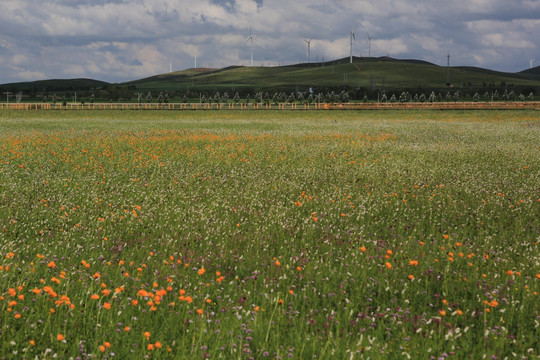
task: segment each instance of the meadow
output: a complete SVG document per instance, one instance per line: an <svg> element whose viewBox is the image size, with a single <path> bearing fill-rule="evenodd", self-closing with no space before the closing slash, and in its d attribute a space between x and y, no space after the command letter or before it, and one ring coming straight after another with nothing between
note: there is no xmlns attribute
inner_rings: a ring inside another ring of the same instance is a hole
<svg viewBox="0 0 540 360"><path fill-rule="evenodd" d="M49 358L302 359L536 359L540 358L540 122L537 111L146 111L4 111L0 113L0 358Z"/></svg>

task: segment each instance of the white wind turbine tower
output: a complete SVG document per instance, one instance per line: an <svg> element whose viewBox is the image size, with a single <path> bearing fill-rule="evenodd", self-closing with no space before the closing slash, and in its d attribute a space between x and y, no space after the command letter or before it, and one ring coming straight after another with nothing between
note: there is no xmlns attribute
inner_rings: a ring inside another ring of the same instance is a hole
<svg viewBox="0 0 540 360"><path fill-rule="evenodd" d="M304 40L307 44L308 50L307 55L308 59L308 63L310 63L310 44L313 39L309 39L311 40Z"/></svg>
<svg viewBox="0 0 540 360"><path fill-rule="evenodd" d="M355 37L353 29L351 29L350 36L350 63L354 62L353 61L352 56L353 40L354 39L355 41Z"/></svg>
<svg viewBox="0 0 540 360"><path fill-rule="evenodd" d="M372 37L368 34L370 33L367 33L368 41L367 39L368 47L368 57L371 57L371 43Z"/></svg>
<svg viewBox="0 0 540 360"><path fill-rule="evenodd" d="M198 51L196 50L194 50L194 65L196 69L197 67L197 59Z"/></svg>
<svg viewBox="0 0 540 360"><path fill-rule="evenodd" d="M254 38L252 35L251 25L250 28L250 33L248 39L247 37L246 44L249 40L250 41L251 57L251 67L253 67L253 43Z"/></svg>
<svg viewBox="0 0 540 360"><path fill-rule="evenodd" d="M533 68L533 64L535 60L534 58L529 57L530 68L532 69Z"/></svg>

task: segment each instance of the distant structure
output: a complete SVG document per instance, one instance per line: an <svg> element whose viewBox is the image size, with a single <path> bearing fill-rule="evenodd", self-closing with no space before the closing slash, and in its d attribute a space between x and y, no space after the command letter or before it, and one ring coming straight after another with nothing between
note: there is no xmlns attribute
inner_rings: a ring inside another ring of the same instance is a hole
<svg viewBox="0 0 540 360"><path fill-rule="evenodd" d="M529 57L530 69L531 69L533 68L533 64L535 60L534 58Z"/></svg>
<svg viewBox="0 0 540 360"><path fill-rule="evenodd" d="M371 57L371 42L372 38L369 33L367 33L367 37L368 37L367 41L368 45L368 57Z"/></svg>
<svg viewBox="0 0 540 360"><path fill-rule="evenodd" d="M353 63L353 54L352 56L353 48L353 40L355 40L355 35L353 29L351 29L350 36L350 63Z"/></svg>
<svg viewBox="0 0 540 360"><path fill-rule="evenodd" d="M447 86L451 86L450 69L450 55L448 52L447 59L447 76L446 83L447 81Z"/></svg>
<svg viewBox="0 0 540 360"><path fill-rule="evenodd" d="M246 41L246 44L249 40L250 44L251 54L251 59L250 66L253 67L253 43L254 37L253 39L251 27L250 25L250 29L249 36Z"/></svg>
<svg viewBox="0 0 540 360"><path fill-rule="evenodd" d="M304 40L307 44L307 50L308 48L307 55L307 62L310 63L310 44L312 40L312 39L308 40Z"/></svg>
<svg viewBox="0 0 540 360"><path fill-rule="evenodd" d="M197 58L198 52L195 48L194 53L194 67L196 70L197 66Z"/></svg>

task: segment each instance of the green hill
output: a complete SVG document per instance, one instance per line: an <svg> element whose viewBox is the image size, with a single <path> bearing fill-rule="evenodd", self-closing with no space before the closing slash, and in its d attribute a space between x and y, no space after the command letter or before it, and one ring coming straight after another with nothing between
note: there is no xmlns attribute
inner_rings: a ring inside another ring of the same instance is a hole
<svg viewBox="0 0 540 360"><path fill-rule="evenodd" d="M193 69L161 75L126 83L144 90L184 90L191 88L212 90L227 89L232 90L245 88L266 89L322 88L348 87L370 89L440 89L448 87L448 78L452 87L461 88L503 87L507 86L540 89L540 78L534 73L525 72L517 73L506 73L472 67L442 67L420 60L400 60L387 57L380 58L355 58L351 65L348 58L324 63L301 64L276 67L230 67L222 69Z"/></svg>
<svg viewBox="0 0 540 360"><path fill-rule="evenodd" d="M504 73L476 67L451 67L439 66L425 61L410 59L397 59L388 57L372 58L361 58L355 57L352 65L347 58L321 63L302 63L293 65L274 67L255 67L233 66L220 69L199 68L163 74L119 84L110 84L105 82L87 79L59 80L48 80L0 85L0 91L21 91L30 98L37 98L43 93L80 91L83 96L95 92L97 98L117 100L133 97L135 92L162 91L170 92L172 96L187 93L193 97L201 92L212 93L218 91L249 93L257 91L305 91L311 87L316 93L345 88L355 93L356 98L365 94L372 95L381 90L418 92L460 90L471 95L476 92L510 89L518 93L540 93L540 66L517 73Z"/></svg>
<svg viewBox="0 0 540 360"><path fill-rule="evenodd" d="M27 90L43 92L46 91L50 92L72 90L88 90L94 88L100 88L110 85L107 82L90 79L81 78L77 79L60 79L42 80L30 82L11 83L0 85L0 88L7 89L12 89L18 91L29 91Z"/></svg>

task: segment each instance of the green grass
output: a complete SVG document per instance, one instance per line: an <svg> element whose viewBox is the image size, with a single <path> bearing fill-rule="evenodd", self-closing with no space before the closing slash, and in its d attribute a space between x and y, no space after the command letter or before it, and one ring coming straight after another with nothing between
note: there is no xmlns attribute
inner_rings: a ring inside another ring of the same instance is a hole
<svg viewBox="0 0 540 360"><path fill-rule="evenodd" d="M473 112L233 111L138 112L4 111L0 113L0 325L2 358L108 358L254 358L258 359L425 358L535 358L539 356L540 279L539 262L540 213L539 192L540 124L536 111Z"/></svg>
<svg viewBox="0 0 540 360"><path fill-rule="evenodd" d="M283 89L298 86L304 91L308 87L320 88L349 86L353 88L380 89L398 92L404 89L447 89L447 67L415 61L399 60L385 58L377 59L355 58L355 62L351 65L347 59L333 63L272 67L236 67L224 69L195 72L190 70L156 76L131 82L139 88L155 90L196 88L201 89L217 89L221 91L229 91L233 88ZM535 75L503 73L479 68L467 67L451 67L450 72L450 82L456 86L451 90L483 88L487 91L504 88L501 83L514 86L536 88L540 85L538 79ZM488 84L494 84L489 89Z"/></svg>

